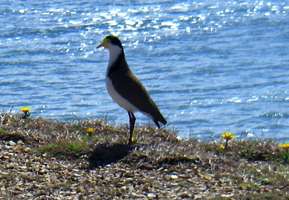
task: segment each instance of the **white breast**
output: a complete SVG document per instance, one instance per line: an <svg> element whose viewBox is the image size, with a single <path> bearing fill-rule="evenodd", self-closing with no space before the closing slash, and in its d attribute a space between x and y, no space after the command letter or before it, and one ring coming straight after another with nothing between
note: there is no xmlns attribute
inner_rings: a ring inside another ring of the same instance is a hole
<svg viewBox="0 0 289 200"><path fill-rule="evenodd" d="M127 111L134 112L138 110L137 108L124 98L116 91L110 79L108 78L110 77L106 77L106 86L109 94L115 102L123 108L127 110Z"/></svg>
<svg viewBox="0 0 289 200"><path fill-rule="evenodd" d="M109 43L108 45L109 55L109 61L106 75L108 75L108 73L113 63L114 63L121 53L122 49L115 45L113 45Z"/></svg>

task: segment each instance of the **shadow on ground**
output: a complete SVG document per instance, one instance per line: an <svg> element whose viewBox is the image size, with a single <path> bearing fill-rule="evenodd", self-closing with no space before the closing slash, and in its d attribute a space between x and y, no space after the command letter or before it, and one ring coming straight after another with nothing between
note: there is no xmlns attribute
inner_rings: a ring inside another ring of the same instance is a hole
<svg viewBox="0 0 289 200"><path fill-rule="evenodd" d="M0 134L0 140L7 141L12 141L16 143L20 140L23 142L28 142L29 140L30 139L22 135L18 134L5 134L7 135L3 134Z"/></svg>
<svg viewBox="0 0 289 200"><path fill-rule="evenodd" d="M107 165L115 163L122 159L131 153L133 149L133 147L129 145L125 144L110 144L106 143L104 144L100 144L96 146L94 150L88 158L89 164L90 169Z"/></svg>

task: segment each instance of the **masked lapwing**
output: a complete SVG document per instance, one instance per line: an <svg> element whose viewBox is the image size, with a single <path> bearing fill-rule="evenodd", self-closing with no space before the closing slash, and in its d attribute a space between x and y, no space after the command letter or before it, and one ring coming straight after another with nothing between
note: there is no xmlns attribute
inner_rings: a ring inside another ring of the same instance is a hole
<svg viewBox="0 0 289 200"><path fill-rule="evenodd" d="M120 40L116 36L110 35L106 36L98 47L103 47L109 50L109 61L107 70L106 75L106 85L108 92L114 101L128 112L130 126L129 127L129 137L128 144L135 143L133 134L136 118L134 114L136 112L140 112L147 116L151 118L158 128L160 128L160 124L161 122L164 126L167 122L163 116L155 103L149 95L145 88L138 79L133 73L130 69L126 61L124 49Z"/></svg>

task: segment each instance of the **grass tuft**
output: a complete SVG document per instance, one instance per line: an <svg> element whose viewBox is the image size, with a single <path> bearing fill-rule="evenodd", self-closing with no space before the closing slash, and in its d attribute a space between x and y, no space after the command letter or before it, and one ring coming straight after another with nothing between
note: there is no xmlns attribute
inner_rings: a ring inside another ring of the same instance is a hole
<svg viewBox="0 0 289 200"><path fill-rule="evenodd" d="M43 145L37 148L36 151L40 152L41 153L46 153L52 156L66 158L79 158L84 155L85 155L90 151L90 147L87 140L83 139L75 139L73 140L61 140L55 143L51 143Z"/></svg>
<svg viewBox="0 0 289 200"><path fill-rule="evenodd" d="M12 132L12 133L7 130L3 128L0 128L0 140L6 141L10 141L17 142L20 140L23 142L29 141L28 140L27 136L26 138L22 133L15 132Z"/></svg>

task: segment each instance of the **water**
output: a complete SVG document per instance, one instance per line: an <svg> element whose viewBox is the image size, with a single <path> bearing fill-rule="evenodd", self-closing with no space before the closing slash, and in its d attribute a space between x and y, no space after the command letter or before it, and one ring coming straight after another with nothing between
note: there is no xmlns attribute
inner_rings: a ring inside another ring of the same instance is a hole
<svg viewBox="0 0 289 200"><path fill-rule="evenodd" d="M169 0L113 2L96 0L92 1L82 0L75 2L67 0L19 1L0 1L0 87L1 91L0 110L18 112L19 107L27 105L32 107L33 115L63 120L106 118L112 123L128 123L127 113L114 104L106 92L104 79L108 58L108 52L95 48L105 35L112 33L120 36L124 44L128 62L132 69L143 82L169 122L168 127L178 130L180 136L207 139L218 137L220 133L226 130L232 131L243 137L272 138L279 140L289 140L289 26L289 2L278 0L265 1L255 0L233 0L175 1ZM137 116L139 124L147 124L151 121L139 114Z"/></svg>

